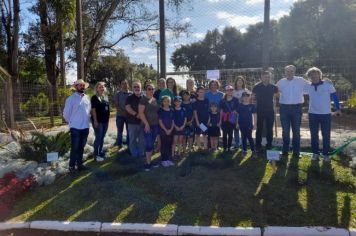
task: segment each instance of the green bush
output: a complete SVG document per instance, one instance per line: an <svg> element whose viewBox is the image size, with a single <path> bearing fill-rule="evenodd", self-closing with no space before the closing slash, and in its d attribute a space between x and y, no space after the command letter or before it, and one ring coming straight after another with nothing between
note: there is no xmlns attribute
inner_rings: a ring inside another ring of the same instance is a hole
<svg viewBox="0 0 356 236"><path fill-rule="evenodd" d="M356 91L353 91L352 95L349 99L348 102L348 106L351 108L356 108Z"/></svg>
<svg viewBox="0 0 356 236"><path fill-rule="evenodd" d="M18 143L20 143L20 150L15 156L15 158L21 158L27 160L31 160L39 162L43 162L45 160L47 152L58 152L60 156L64 155L70 148L71 143L70 142L70 132L59 132L58 134L51 136L46 136L45 134L38 132L33 132L31 139L27 140L22 140Z"/></svg>
<svg viewBox="0 0 356 236"><path fill-rule="evenodd" d="M25 113L26 113L26 115L38 117L44 116L48 115L49 111L49 102L48 98L46 94L42 92L36 95L38 96L31 96L27 102L23 103L20 104L21 111Z"/></svg>

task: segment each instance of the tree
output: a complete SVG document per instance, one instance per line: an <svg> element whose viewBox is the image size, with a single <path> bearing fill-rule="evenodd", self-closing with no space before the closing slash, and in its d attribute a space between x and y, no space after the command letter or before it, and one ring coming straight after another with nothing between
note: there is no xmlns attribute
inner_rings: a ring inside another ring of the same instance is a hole
<svg viewBox="0 0 356 236"><path fill-rule="evenodd" d="M15 127L14 118L14 110L19 111L19 102L12 102L15 100L17 88L18 78L18 47L19 39L20 9L20 5L19 0L1 0L0 2L2 23L3 25L6 37L7 64L8 71L11 76L11 82L7 83L7 92L8 94L7 99L9 110L7 117L7 121L11 128Z"/></svg>

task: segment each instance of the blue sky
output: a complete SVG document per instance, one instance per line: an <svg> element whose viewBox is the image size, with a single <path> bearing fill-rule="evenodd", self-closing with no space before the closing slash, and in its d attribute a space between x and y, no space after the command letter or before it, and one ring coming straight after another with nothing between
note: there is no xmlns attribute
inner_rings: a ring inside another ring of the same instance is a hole
<svg viewBox="0 0 356 236"><path fill-rule="evenodd" d="M234 26L244 32L247 26L262 21L263 19L264 0L193 0L187 6L183 6L179 14L176 13L166 8L166 17L185 22L189 22L192 26L188 35L185 34L176 39L169 31L166 35L167 43L167 71L173 71L173 66L170 61L171 53L181 45L197 41L202 39L207 31L215 28L222 29L226 26ZM156 47L154 43L147 40L136 42L126 39L118 43L117 47L123 49L132 62L151 64L156 69ZM284 15L287 15L292 5L297 0L271 0L271 18L278 19ZM25 31L30 21L35 21L34 16L26 9L34 2L29 0L21 0L22 7L21 11L22 25L22 31ZM76 77L76 73L75 68L68 70L68 77L69 81L74 81ZM107 39L115 38L115 33L124 27L119 25L107 35ZM159 37L158 32L150 32L158 41ZM152 8L156 7L158 12L158 0L155 7L152 3Z"/></svg>

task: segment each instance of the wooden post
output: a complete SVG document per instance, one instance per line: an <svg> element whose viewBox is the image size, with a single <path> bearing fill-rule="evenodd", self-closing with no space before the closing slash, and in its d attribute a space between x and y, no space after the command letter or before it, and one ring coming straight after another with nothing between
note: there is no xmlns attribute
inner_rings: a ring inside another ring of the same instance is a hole
<svg viewBox="0 0 356 236"><path fill-rule="evenodd" d="M160 67L161 71L160 72L160 76L161 78L165 78L166 76L166 51L165 32L165 17L164 0L159 0L159 9L160 27L160 62L161 66Z"/></svg>

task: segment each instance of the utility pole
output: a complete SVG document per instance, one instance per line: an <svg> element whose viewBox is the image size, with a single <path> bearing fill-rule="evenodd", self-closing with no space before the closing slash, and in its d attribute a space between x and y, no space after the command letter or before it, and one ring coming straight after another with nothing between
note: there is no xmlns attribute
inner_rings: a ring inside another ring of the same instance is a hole
<svg viewBox="0 0 356 236"><path fill-rule="evenodd" d="M160 77L160 65L159 67L160 59L160 54L159 56L160 49L159 51L160 47L160 43L158 41L154 42L156 43L157 51L157 83Z"/></svg>
<svg viewBox="0 0 356 236"><path fill-rule="evenodd" d="M165 78L166 76L166 51L165 32L165 17L164 0L159 0L159 10L160 28L160 68L161 66L160 76L161 78Z"/></svg>
<svg viewBox="0 0 356 236"><path fill-rule="evenodd" d="M83 43L82 24L82 9L81 0L76 0L76 25L77 37L76 54L77 60L77 79L84 79L84 64L83 47Z"/></svg>
<svg viewBox="0 0 356 236"><path fill-rule="evenodd" d="M262 64L263 70L267 70L269 68L270 64L270 54L269 56L270 48L270 0L265 0L264 9L264 18L263 37L263 45L262 60Z"/></svg>

